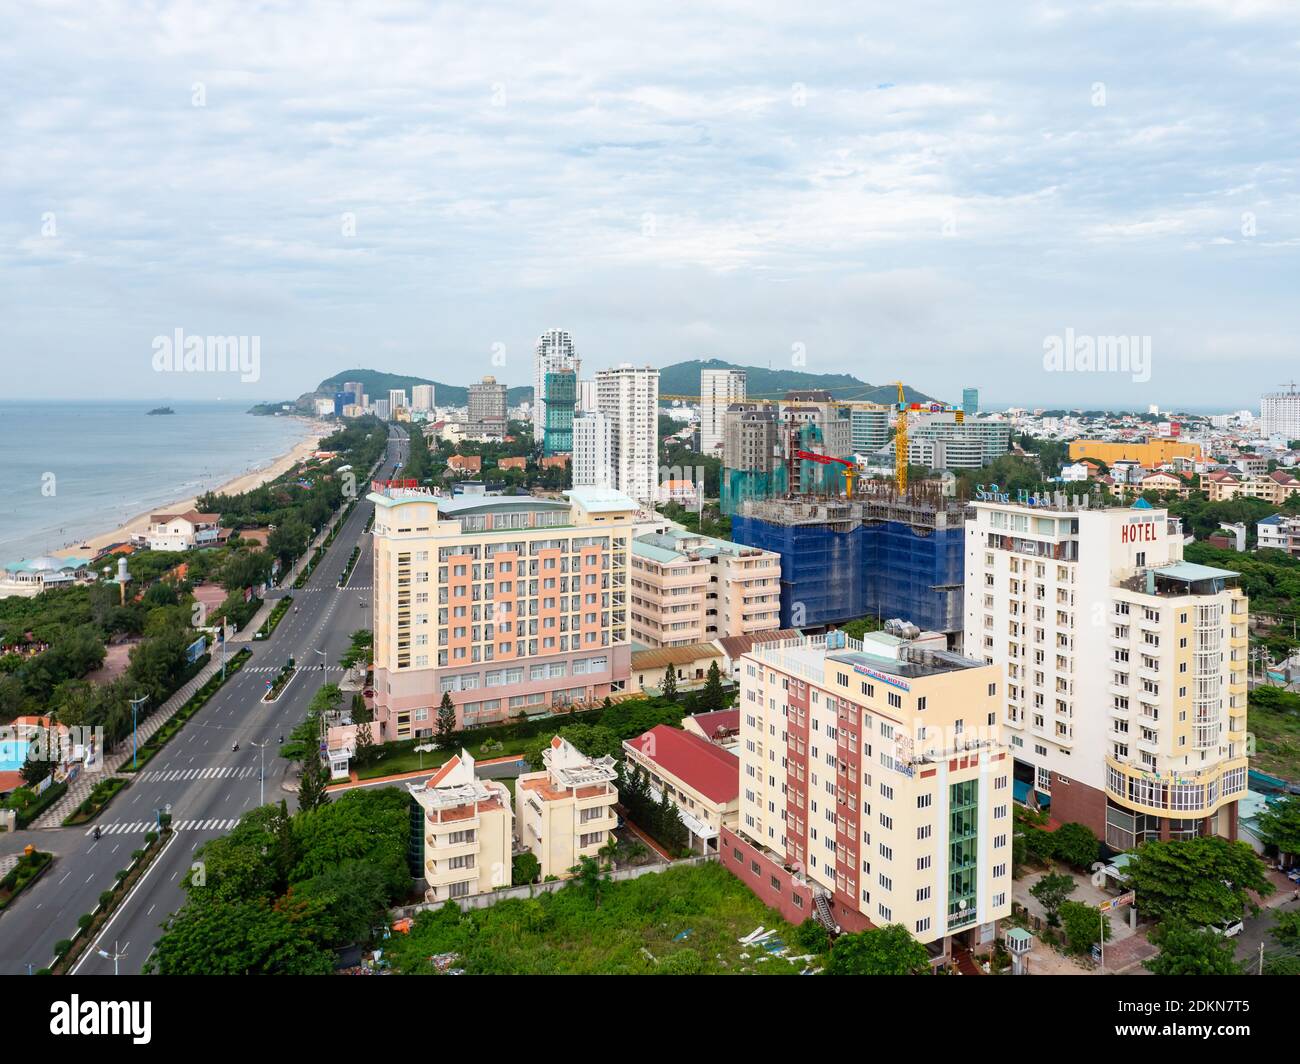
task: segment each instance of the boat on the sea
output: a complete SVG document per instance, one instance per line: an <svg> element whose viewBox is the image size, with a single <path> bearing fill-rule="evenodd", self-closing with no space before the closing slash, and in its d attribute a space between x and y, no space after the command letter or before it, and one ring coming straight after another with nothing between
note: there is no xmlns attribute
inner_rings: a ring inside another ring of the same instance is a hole
<svg viewBox="0 0 1300 1064"><path fill-rule="evenodd" d="M172 415L176 412L172 408L164 406L152 409L146 413L148 416L163 415Z"/></svg>

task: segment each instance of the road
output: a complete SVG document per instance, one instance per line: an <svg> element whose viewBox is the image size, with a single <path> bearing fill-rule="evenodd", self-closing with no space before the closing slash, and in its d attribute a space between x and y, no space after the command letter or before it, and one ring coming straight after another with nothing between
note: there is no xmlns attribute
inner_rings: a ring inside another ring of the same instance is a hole
<svg viewBox="0 0 1300 1064"><path fill-rule="evenodd" d="M365 530L374 505L362 498L303 589L272 592L268 598L290 593L299 612L289 611L269 640L249 643L253 656L184 727L97 819L102 838L93 838L93 825L22 832L10 838L6 851L30 843L55 855L55 862L39 882L0 915L0 973L23 973L48 966L58 940L72 937L79 916L90 911L151 830L160 811L171 812L174 836L100 934L94 946L124 955L118 963L122 974L140 973L158 937L160 924L184 902L182 880L199 845L228 831L244 813L264 802L296 804L294 766L278 756L278 741L304 719L308 703L324 681L338 682L344 671L334 663L349 648L352 631L368 627L374 559ZM290 656L300 669L275 703L261 702L267 683ZM113 974L113 963L90 949L76 967L77 974ZM381 476L390 476L404 455L404 433L394 428ZM346 589L336 587L355 545L363 547Z"/></svg>

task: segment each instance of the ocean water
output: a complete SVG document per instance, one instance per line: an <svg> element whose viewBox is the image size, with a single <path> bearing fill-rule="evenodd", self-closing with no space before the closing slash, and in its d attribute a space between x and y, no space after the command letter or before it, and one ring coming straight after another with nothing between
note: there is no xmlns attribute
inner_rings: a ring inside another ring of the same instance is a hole
<svg viewBox="0 0 1300 1064"><path fill-rule="evenodd" d="M109 532L147 509L202 493L244 473L267 466L308 434L307 422L291 417L260 417L247 414L248 402L116 401L0 401L0 564L75 547L89 537ZM147 411L163 404L173 408L174 416L147 416Z"/></svg>

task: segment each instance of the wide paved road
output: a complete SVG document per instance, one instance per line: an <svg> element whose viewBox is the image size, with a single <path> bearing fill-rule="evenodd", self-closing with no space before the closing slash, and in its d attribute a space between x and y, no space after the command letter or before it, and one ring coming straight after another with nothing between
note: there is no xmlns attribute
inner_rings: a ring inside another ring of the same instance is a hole
<svg viewBox="0 0 1300 1064"><path fill-rule="evenodd" d="M29 842L56 855L54 865L33 888L0 915L0 973L22 973L48 966L58 940L72 937L79 915L89 912L154 824L159 809L171 813L174 832L170 842L100 934L96 947L125 954L119 963L122 974L140 972L159 935L159 924L185 900L180 884L202 842L227 832L247 810L285 798L293 810L297 795L283 788L296 780L292 765L278 757L278 740L301 722L312 697L325 681L338 682L343 673L336 663L349 646L352 631L369 627L373 562L369 535L364 532L374 505L362 498L304 588L271 594L290 593L300 613L288 612L270 640L249 643L254 656L184 727L97 819L102 838L94 840L92 826L23 832L12 838L5 851ZM268 681L291 655L300 669L275 704L260 702ZM91 950L83 955L77 974L112 974L114 965ZM390 476L404 454L404 434L394 429L381 476ZM355 544L363 549L346 588L336 587Z"/></svg>

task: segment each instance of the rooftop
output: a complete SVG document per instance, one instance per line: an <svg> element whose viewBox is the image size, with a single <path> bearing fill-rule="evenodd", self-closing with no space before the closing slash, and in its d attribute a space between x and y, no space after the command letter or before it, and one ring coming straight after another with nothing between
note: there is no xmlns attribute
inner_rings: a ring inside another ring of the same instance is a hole
<svg viewBox="0 0 1300 1064"><path fill-rule="evenodd" d="M662 669L670 665L684 665L706 658L722 658L722 653L713 643L704 642L670 647L652 648L633 652L631 659L632 670Z"/></svg>
<svg viewBox="0 0 1300 1064"><path fill-rule="evenodd" d="M649 731L623 744L625 749L636 753L658 766L662 771L713 801L724 804L738 798L740 783L739 759L736 755L698 736L667 725L658 725Z"/></svg>
<svg viewBox="0 0 1300 1064"><path fill-rule="evenodd" d="M636 502L623 493L613 489L590 487L581 487L566 490L564 495L587 511L596 513L636 511L638 507Z"/></svg>

